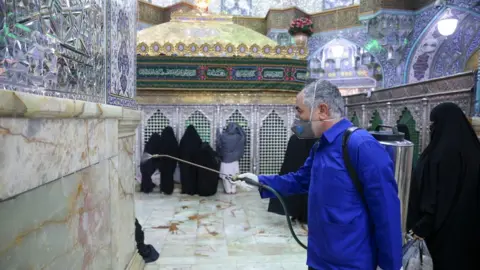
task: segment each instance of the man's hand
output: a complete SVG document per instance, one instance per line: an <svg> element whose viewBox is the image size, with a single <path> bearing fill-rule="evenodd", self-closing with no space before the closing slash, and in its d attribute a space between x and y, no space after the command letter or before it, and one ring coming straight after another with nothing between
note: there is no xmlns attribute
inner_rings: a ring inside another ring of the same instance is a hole
<svg viewBox="0 0 480 270"><path fill-rule="evenodd" d="M247 178L253 181L258 182L258 176L254 174L250 173L245 173L234 177L239 180L233 181L232 180L232 184L233 184L244 190L249 191L253 189L255 187L253 186L248 184L244 181L242 181L243 178Z"/></svg>
<svg viewBox="0 0 480 270"><path fill-rule="evenodd" d="M412 238L416 240L424 240L424 239L416 234L411 230L410 229L409 233Z"/></svg>
<svg viewBox="0 0 480 270"><path fill-rule="evenodd" d="M247 178L256 182L260 181L258 180L258 176L252 173L243 173L245 174L241 174L237 176L238 179Z"/></svg>

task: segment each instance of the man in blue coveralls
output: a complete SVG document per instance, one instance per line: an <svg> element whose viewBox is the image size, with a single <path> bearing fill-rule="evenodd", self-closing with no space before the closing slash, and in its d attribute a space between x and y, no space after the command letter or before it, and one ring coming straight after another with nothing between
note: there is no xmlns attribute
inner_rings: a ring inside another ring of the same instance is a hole
<svg viewBox="0 0 480 270"><path fill-rule="evenodd" d="M316 81L309 84L298 94L296 104L297 118L292 129L299 138L320 138L316 146L312 148L309 156L302 167L297 172L284 175L256 175L249 173L238 176L242 178L249 178L271 187L283 195L289 195L308 192L309 196L308 209L308 253L307 262L309 269L322 270L374 270L378 268L385 270L398 270L402 268L402 239L400 209L397 186L394 176L394 168L393 163L384 147L365 130L358 130L351 135L347 146L352 164L363 187L363 197L366 203L362 199L347 171L342 157L342 135L353 124L342 117L344 110L344 102L338 89L328 81ZM261 198L270 198L275 196L266 190L261 190Z"/></svg>

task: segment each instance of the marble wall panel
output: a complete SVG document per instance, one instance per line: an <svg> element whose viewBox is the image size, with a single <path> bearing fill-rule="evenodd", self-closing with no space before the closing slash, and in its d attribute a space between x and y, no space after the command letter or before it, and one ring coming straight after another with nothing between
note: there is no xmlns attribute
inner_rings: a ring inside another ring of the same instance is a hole
<svg viewBox="0 0 480 270"><path fill-rule="evenodd" d="M0 201L19 194L26 191L97 163L118 153L118 120L112 119L35 119L13 118L0 118L0 176Z"/></svg>
<svg viewBox="0 0 480 270"><path fill-rule="evenodd" d="M33 270L42 269L58 270L97 269L121 269L112 267L111 251L110 247L111 239L110 186L108 180L111 160L104 160L89 167L0 203L0 240L0 269L29 269Z"/></svg>
<svg viewBox="0 0 480 270"><path fill-rule="evenodd" d="M135 139L134 135L120 139L118 142L119 152L118 156L110 160L110 185L112 197L111 198L111 219L114 221L112 225L112 247L113 269L125 269L129 261L136 249L134 234L135 229L134 224L135 217L134 202L135 181L133 181L135 169L134 166L134 155L133 150Z"/></svg>

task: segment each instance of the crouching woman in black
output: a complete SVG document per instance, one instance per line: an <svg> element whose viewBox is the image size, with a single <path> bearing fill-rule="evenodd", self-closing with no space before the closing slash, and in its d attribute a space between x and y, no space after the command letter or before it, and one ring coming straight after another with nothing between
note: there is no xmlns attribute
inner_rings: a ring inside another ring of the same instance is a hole
<svg viewBox="0 0 480 270"><path fill-rule="evenodd" d="M154 158L147 158L142 160L142 162L140 165L140 169L142 177L141 186L141 192L148 193L152 192L155 186L153 182L151 177L154 173L159 167L159 160ZM144 156L148 154L151 155L160 154L161 142L161 136L157 133L153 133L145 145L144 152Z"/></svg>
<svg viewBox="0 0 480 270"><path fill-rule="evenodd" d="M199 196L211 196L216 194L218 187L219 179L219 175L218 173L207 170L201 168L197 168L197 182L198 186L197 190ZM220 168L220 160L217 155L208 142L203 142L200 148L197 152L194 157L194 162L202 166L218 171Z"/></svg>

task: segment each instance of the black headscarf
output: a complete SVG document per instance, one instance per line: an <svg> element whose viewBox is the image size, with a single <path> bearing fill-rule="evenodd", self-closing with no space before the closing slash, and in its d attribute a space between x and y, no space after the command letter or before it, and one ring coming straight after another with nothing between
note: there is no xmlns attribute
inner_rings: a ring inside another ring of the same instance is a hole
<svg viewBox="0 0 480 270"><path fill-rule="evenodd" d="M468 119L459 107L453 103L444 103L435 107L430 114L431 126L431 141L421 155L413 174L411 185L407 223L408 229L412 229L415 234L425 238L434 263L434 269L440 270L447 269L480 269L480 262L477 258L480 253L480 143Z"/></svg>
<svg viewBox="0 0 480 270"><path fill-rule="evenodd" d="M480 152L480 143L472 126L463 112L456 104L449 102L436 106L430 113L430 143L421 155L421 158L425 158L428 154L433 157L438 154L438 157L452 151L456 152L460 152L462 156L469 157L476 155Z"/></svg>
<svg viewBox="0 0 480 270"><path fill-rule="evenodd" d="M167 126L162 132L161 137L160 154L164 154L169 155L175 157L179 157L179 144L177 140L173 129L171 126ZM164 159L160 159L160 168L163 172L163 170L169 171L173 174L177 165L177 161L172 159L162 158Z"/></svg>
<svg viewBox="0 0 480 270"><path fill-rule="evenodd" d="M161 138L161 137L158 132L154 132L150 137L146 143L144 148L144 152L151 154L160 154Z"/></svg>

